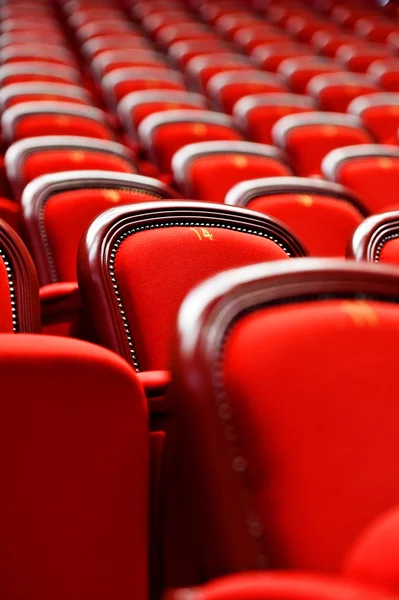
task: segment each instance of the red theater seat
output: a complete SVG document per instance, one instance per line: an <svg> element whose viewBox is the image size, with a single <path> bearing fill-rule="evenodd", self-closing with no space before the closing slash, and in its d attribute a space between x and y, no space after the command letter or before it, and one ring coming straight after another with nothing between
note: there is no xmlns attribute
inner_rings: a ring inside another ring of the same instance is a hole
<svg viewBox="0 0 399 600"><path fill-rule="evenodd" d="M399 503L399 481L391 475L396 466L399 426L397 398L399 383L394 369L396 337L399 332L398 269L352 262L299 259L230 270L207 281L191 292L181 307L175 331L172 378L180 438L176 445L176 456L184 457L182 479L191 490L192 519L189 528L190 536L200 535L202 565L209 578L228 573L269 568L302 571L337 572L349 547L375 516Z"/></svg>
<svg viewBox="0 0 399 600"><path fill-rule="evenodd" d="M196 23L194 17L187 12L177 11L170 11L170 12L154 14L148 16L143 19L141 25L152 37L156 37L163 28L172 25L184 25L192 23Z"/></svg>
<svg viewBox="0 0 399 600"><path fill-rule="evenodd" d="M214 53L204 56L199 56L191 59L188 63L186 69L186 75L193 87L204 92L207 90L207 84L214 75L229 72L248 71L253 74L253 67L248 59L240 55L231 53L230 54L222 53L223 54Z"/></svg>
<svg viewBox="0 0 399 600"><path fill-rule="evenodd" d="M332 73L343 74L344 69L339 63L328 58L315 56L316 57L305 57L294 59L288 59L282 62L278 69L278 74L280 74L287 85L295 93L304 94L310 80L317 75Z"/></svg>
<svg viewBox="0 0 399 600"><path fill-rule="evenodd" d="M63 102L70 102L89 106L93 103L90 95L86 89L80 86L70 84L54 83L27 83L16 83L7 85L0 89L0 108L2 112L9 107L24 102L58 101Z"/></svg>
<svg viewBox="0 0 399 600"><path fill-rule="evenodd" d="M343 2L331 9L331 17L342 26L353 30L360 19L372 18L376 16L376 12L370 7L363 6L359 3L350 6L348 3Z"/></svg>
<svg viewBox="0 0 399 600"><path fill-rule="evenodd" d="M368 72L370 75L383 90L390 92L399 92L399 61L396 57L391 59L388 59L374 62L369 66Z"/></svg>
<svg viewBox="0 0 399 600"><path fill-rule="evenodd" d="M355 99L351 102L348 108L348 113L355 115L363 121L364 125L375 137L379 142L387 144L396 144L397 136L397 132L399 125L399 93L375 93Z"/></svg>
<svg viewBox="0 0 399 600"><path fill-rule="evenodd" d="M237 101L244 97L265 93L266 94L284 92L288 90L276 75L248 69L248 70L236 72L222 73L213 76L209 81L207 87L207 91L215 106L224 112L232 114Z"/></svg>
<svg viewBox="0 0 399 600"><path fill-rule="evenodd" d="M191 59L201 56L220 54L231 54L232 50L226 43L218 39L213 40L208 40L205 45L202 41L194 40L182 42L177 42L171 45L168 50L168 54L172 59L176 66L182 70L184 70Z"/></svg>
<svg viewBox="0 0 399 600"><path fill-rule="evenodd" d="M325 31L321 31L313 34L311 41L311 46L321 54L327 57L334 58L336 55L340 47L346 45L364 45L363 41L353 34L343 31L335 31L329 32Z"/></svg>
<svg viewBox="0 0 399 600"><path fill-rule="evenodd" d="M348 106L353 99L369 94L379 92L380 89L371 76L353 73L331 73L316 76L309 81L306 90L307 94L315 98L319 109L323 111L346 112Z"/></svg>
<svg viewBox="0 0 399 600"><path fill-rule="evenodd" d="M156 41L166 50L174 43L181 41L199 40L206 44L209 40L211 41L217 39L217 35L214 31L199 23L191 23L193 24L178 25L171 25L164 28L160 31L156 37Z"/></svg>
<svg viewBox="0 0 399 600"><path fill-rule="evenodd" d="M378 588L354 581L350 581L332 576L306 573L278 572L274 571L269 573L263 572L242 573L228 576L208 582L201 586L174 590L167 592L164 600L184 600L188 598L192 600L311 600L341 600L345 598L353 600L386 600L386 593Z"/></svg>
<svg viewBox="0 0 399 600"><path fill-rule="evenodd" d="M132 92L123 98L118 106L118 113L119 119L128 135L131 140L137 140L137 129L144 118L154 113L163 111L188 109L189 110L206 110L206 101L203 96L191 92L175 90L150 90L148 91L142 91Z"/></svg>
<svg viewBox="0 0 399 600"><path fill-rule="evenodd" d="M342 186L312 179L293 177L271 177L267 179L257 179L244 181L231 189L224 200L226 204L245 207L277 218L291 229L305 245L312 256L329 257L344 257L349 242L354 231L368 213L354 194Z"/></svg>
<svg viewBox="0 0 399 600"><path fill-rule="evenodd" d="M113 140L113 135L107 124L106 116L104 112L91 106L87 106L66 102L45 101L47 102L26 102L12 106L4 111L1 118L1 126L3 135L8 143L25 138L47 135L75 135L102 139Z"/></svg>
<svg viewBox="0 0 399 600"><path fill-rule="evenodd" d="M74 67L76 62L72 54L64 48L57 45L26 43L3 48L0 50L0 62L3 64L8 64L32 62L40 62Z"/></svg>
<svg viewBox="0 0 399 600"><path fill-rule="evenodd" d="M141 123L138 129L139 140L151 161L157 166L162 173L170 173L172 158L176 151L185 145L202 141L213 141L242 140L241 136L234 128L232 119L226 115L210 111L171 110L159 113L155 113L145 118Z"/></svg>
<svg viewBox="0 0 399 600"><path fill-rule="evenodd" d="M2 599L9 600L36 595L43 600L81 598L108 599L115 594L120 600L148 598L149 442L146 404L142 386L130 367L117 356L93 344L51 336L25 335L2 335L0 339L0 375L3 389L0 406L0 466L4 488L2 492L0 526L3 533L1 541L2 567L7 574L2 583Z"/></svg>
<svg viewBox="0 0 399 600"><path fill-rule="evenodd" d="M266 23L259 18L256 14L242 11L240 13L221 16L216 22L214 26L216 30L226 39L232 43L235 39L236 33L244 29L264 27L265 28L267 27Z"/></svg>
<svg viewBox="0 0 399 600"><path fill-rule="evenodd" d="M266 93L268 94L256 94L244 97L237 101L233 109L234 120L238 129L243 132L245 137L259 143L272 144L273 142L271 133L274 125L280 118L287 115L308 112L316 109L316 102L311 98L303 95Z"/></svg>
<svg viewBox="0 0 399 600"><path fill-rule="evenodd" d="M80 238L93 219L102 212L117 205L139 203L145 201L175 198L177 194L155 179L130 174L104 171L69 171L44 175L33 180L24 190L21 200L26 227L27 237L38 272L41 285L61 281L76 282L76 259Z"/></svg>
<svg viewBox="0 0 399 600"><path fill-rule="evenodd" d="M297 175L304 176L321 176L321 161L327 153L336 148L358 144L373 143L372 139L366 130L362 128L362 124L360 119L351 115L332 113L315 112L301 114L289 115L280 119L273 128L272 135L275 145L286 151L290 157L290 161Z"/></svg>
<svg viewBox="0 0 399 600"><path fill-rule="evenodd" d="M241 181L263 177L273 177L293 174L283 153L273 147L249 142L201 142L183 146L173 157L172 164L174 179L185 197L206 201L223 203L225 196L231 188Z"/></svg>
<svg viewBox="0 0 399 600"><path fill-rule="evenodd" d="M364 220L355 231L352 238L351 243L348 247L348 257L361 261L392 264L398 266L399 264L399 211L386 212L372 216Z"/></svg>
<svg viewBox="0 0 399 600"><path fill-rule="evenodd" d="M285 30L299 41L307 44L317 32L334 32L339 30L335 23L328 20L318 19L313 15L307 16L291 16L286 22L284 26Z"/></svg>
<svg viewBox="0 0 399 600"><path fill-rule="evenodd" d="M38 62L25 62L23 63L15 63L4 65L0 67L0 89L2 89L7 85L15 83L34 82L58 83L69 84L79 84L80 80L79 72L74 67L58 65L55 69L54 66Z"/></svg>
<svg viewBox="0 0 399 600"><path fill-rule="evenodd" d="M393 33L399 33L399 26L393 22L391 22L387 19L383 19L378 16L377 18L371 18L359 19L356 23L354 29L355 33L365 38L370 42L375 43L386 43L388 36Z"/></svg>
<svg viewBox="0 0 399 600"><path fill-rule="evenodd" d="M109 107L115 110L119 102L128 94L135 91L154 90L185 90L182 77L178 72L170 70L166 65L162 67L140 67L120 68L113 71L104 76L101 83L104 96Z"/></svg>
<svg viewBox="0 0 399 600"><path fill-rule="evenodd" d="M363 45L351 44L341 46L336 53L336 57L348 70L361 73L365 73L373 62L392 58L393 56L392 52L386 45L368 44Z"/></svg>
<svg viewBox="0 0 399 600"><path fill-rule="evenodd" d="M16 198L20 197L25 186L34 179L42 175L66 171L95 170L112 171L124 173L137 173L137 167L130 151L120 144L104 140L74 136L42 136L44 137L22 139L10 145L5 156L5 160L7 176L12 186Z"/></svg>
<svg viewBox="0 0 399 600"><path fill-rule="evenodd" d="M137 50L149 49L148 41L143 37L141 37L129 32L129 34L124 35L104 36L100 36L86 42L82 46L82 53L90 60L106 51L122 49L125 50L129 50L133 53Z"/></svg>
<svg viewBox="0 0 399 600"><path fill-rule="evenodd" d="M79 283L93 319L94 325L101 343L119 353L134 366L137 371L169 368L169 344L178 309L184 297L193 286L207 277L229 267L251 264L257 262L305 255L300 245L285 228L270 218L240 209L207 203L193 202L166 202L143 204L110 210L92 223L80 248L79 265Z"/></svg>
<svg viewBox="0 0 399 600"><path fill-rule="evenodd" d="M285 43L278 43L264 44L256 47L252 53L251 57L264 71L277 72L281 63L287 59L305 57L312 57L314 52L307 46L292 42L287 42Z"/></svg>
<svg viewBox="0 0 399 600"><path fill-rule="evenodd" d="M241 49L245 54L249 55L253 53L257 48L266 44L286 43L291 41L291 38L285 33L282 30L268 26L264 23L256 27L248 27L240 29L234 36L234 41Z"/></svg>
<svg viewBox="0 0 399 600"><path fill-rule="evenodd" d="M115 49L102 52L92 60L91 67L99 82L107 74L119 68L141 67L165 67L166 63L162 55L154 52L148 49L137 50L133 53L131 49Z"/></svg>
<svg viewBox="0 0 399 600"><path fill-rule="evenodd" d="M333 150L331 153L327 154L322 164L322 171L325 178L343 185L350 189L359 197L370 213L399 209L399 201L397 191L399 187L399 148L394 146L372 145L363 145Z"/></svg>
<svg viewBox="0 0 399 600"><path fill-rule="evenodd" d="M36 272L31 258L23 242L11 227L0 218L0 333L40 333L40 325L39 288ZM2 206L0 201L0 217L2 217Z"/></svg>
<svg viewBox="0 0 399 600"><path fill-rule="evenodd" d="M148 2L148 0L145 0L140 2L134 2L131 9L131 13L133 18L141 22L142 20L150 15L155 14L161 14L174 11L181 9L185 5L178 1L174 2L169 0L161 0Z"/></svg>
<svg viewBox="0 0 399 600"><path fill-rule="evenodd" d="M108 20L106 21L92 21L78 28L76 32L76 36L81 43L100 37L110 35L116 36L121 35L129 36L131 33L140 35L139 31L134 29L131 23L126 20Z"/></svg>

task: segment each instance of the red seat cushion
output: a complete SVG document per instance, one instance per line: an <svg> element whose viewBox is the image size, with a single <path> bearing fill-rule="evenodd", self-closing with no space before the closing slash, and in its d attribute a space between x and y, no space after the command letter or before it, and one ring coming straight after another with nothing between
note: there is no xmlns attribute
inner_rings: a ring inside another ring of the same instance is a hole
<svg viewBox="0 0 399 600"><path fill-rule="evenodd" d="M116 255L115 264L115 275L118 282L119 291L134 339L141 370L159 369L168 368L170 339L181 302L192 287L208 277L228 268L275 259L283 259L288 256L277 244L259 236L213 227L202 228L178 227L169 227L153 232L139 232L132 235L122 242Z"/></svg>
<svg viewBox="0 0 399 600"><path fill-rule="evenodd" d="M31 137L50 135L75 135L108 140L114 139L112 133L105 124L93 120L71 115L55 114L40 114L23 118L18 123L15 129L15 140Z"/></svg>
<svg viewBox="0 0 399 600"><path fill-rule="evenodd" d="M311 256L318 257L345 257L347 248L353 233L364 217L353 205L346 201L326 196L305 194L277 194L254 199L246 206L251 209L275 217L288 226L304 244L309 251Z"/></svg>
<svg viewBox="0 0 399 600"><path fill-rule="evenodd" d="M62 150L55 149L51 150L35 152L27 157L23 165L23 178L25 185L36 177L49 173L78 170L88 170L92 169L128 173L135 173L133 166L122 158L105 152L80 150Z"/></svg>
<svg viewBox="0 0 399 600"><path fill-rule="evenodd" d="M381 106L371 106L369 107L361 113L361 117L367 127L374 135L380 143L391 144L396 144L397 140L397 133L399 126L399 104L395 105L393 104L389 106L379 105Z"/></svg>
<svg viewBox="0 0 399 600"><path fill-rule="evenodd" d="M382 156L380 157L366 157L348 161L343 163L339 170L338 182L354 191L371 213L376 213L391 210L398 207L399 201L397 191L399 188L399 160L392 158Z"/></svg>
<svg viewBox="0 0 399 600"><path fill-rule="evenodd" d="M286 148L291 158L292 164L297 175L305 176L320 175L321 173L320 167L322 160L327 153L336 148L341 147L365 143L371 143L371 139L367 132L359 128L360 129L325 124L327 125L312 125L304 127L299 127L289 132L286 143ZM306 147L307 151L303 151Z"/></svg>
<svg viewBox="0 0 399 600"><path fill-rule="evenodd" d="M399 425L397 396L399 392L395 355L396 340L393 331L399 330L399 311L395 304L373 301L327 300L311 301L261 309L240 319L234 326L225 342L219 370L223 396L232 416L230 423L234 431L234 445L245 464L245 487L243 477L240 490L247 490L250 504L265 534L269 564L273 568L325 571L337 571L349 546L372 519L399 501L399 480L391 475L396 472L396 450L399 438Z"/></svg>
<svg viewBox="0 0 399 600"><path fill-rule="evenodd" d="M379 262L384 263L399 265L399 240L397 237L396 239L392 239L385 242L380 252L379 257Z"/></svg>
<svg viewBox="0 0 399 600"><path fill-rule="evenodd" d="M127 78L118 82L114 88L114 92L117 103L129 93L137 91L150 90L185 90L183 83L175 80L160 79L155 76L151 77L147 76L147 77L132 79Z"/></svg>
<svg viewBox="0 0 399 600"><path fill-rule="evenodd" d="M198 122L199 123L191 122L178 122L164 125L155 130L151 143L154 153L158 160L160 169L163 173L170 172L171 168L171 160L176 151L187 144L203 141L232 140L241 140L242 138L238 132L231 128L215 124Z"/></svg>
<svg viewBox="0 0 399 600"><path fill-rule="evenodd" d="M193 192L193 197L201 200L215 202L223 202L227 193L233 186L242 181L264 177L287 176L293 174L288 167L279 161L259 156L247 156L244 154L234 154L222 155L216 154L198 158L189 167L189 178Z"/></svg>

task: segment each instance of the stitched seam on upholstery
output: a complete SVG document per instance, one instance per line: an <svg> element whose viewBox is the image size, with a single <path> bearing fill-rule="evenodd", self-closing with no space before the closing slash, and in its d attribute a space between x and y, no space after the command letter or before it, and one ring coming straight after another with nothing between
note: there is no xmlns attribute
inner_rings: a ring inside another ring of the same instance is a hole
<svg viewBox="0 0 399 600"><path fill-rule="evenodd" d="M112 284L122 320L129 347L130 354L136 371L140 371L138 359L135 351L131 332L118 285L115 270L115 261L117 252L124 240L134 234L140 232L147 230L171 227L211 227L227 229L260 236L268 239L274 242L283 249L287 256L291 258L291 255L287 248L276 238L260 231L255 228L239 227L229 225L222 223L213 223L210 221L177 221L179 222L161 223L132 228L122 234L115 242L110 253L109 266L109 271Z"/></svg>
<svg viewBox="0 0 399 600"><path fill-rule="evenodd" d="M241 450L234 420L234 412L232 406L229 404L225 387L225 379L223 366L225 349L229 338L238 321L259 310L276 306L298 304L317 299L318 301L329 300L348 299L366 301L371 300L399 304L399 299L393 298L388 299L382 296L359 293L350 294L324 293L317 295L265 302L243 310L234 317L224 333L217 351L218 356L212 367L212 382L215 392L216 407L217 413L226 441L232 452L233 456L231 467L235 473L241 480L242 500L245 504L246 515L245 520L249 536L253 539L258 548L258 569L265 569L270 565L265 534L253 500L253 494L246 474L248 463L244 454Z"/></svg>
<svg viewBox="0 0 399 600"><path fill-rule="evenodd" d="M0 257L3 261L6 269L8 281L10 295L11 301L12 323L13 331L15 334L18 330L17 313L16 307L15 292L15 288L13 278L12 271L9 260L3 250L0 249Z"/></svg>
<svg viewBox="0 0 399 600"><path fill-rule="evenodd" d="M374 262L379 262L380 260L380 256L383 248L386 243L390 241L399 237L399 232L382 237L384 238L379 242L379 243L376 249L375 255Z"/></svg>
<svg viewBox="0 0 399 600"><path fill-rule="evenodd" d="M48 261L48 265L50 270L50 275L52 283L56 282L59 280L50 244L48 240L44 219L45 208L48 201L55 196L69 190L57 190L54 194L47 197L43 200L39 213L39 229L41 238L44 246ZM138 193L162 200L162 196L152 192L144 190L132 188L127 188L122 186L118 187L102 188L105 189L124 191L131 193ZM102 189L97 185L93 184L92 186L88 185L83 188L79 188L71 191L84 191L84 189Z"/></svg>

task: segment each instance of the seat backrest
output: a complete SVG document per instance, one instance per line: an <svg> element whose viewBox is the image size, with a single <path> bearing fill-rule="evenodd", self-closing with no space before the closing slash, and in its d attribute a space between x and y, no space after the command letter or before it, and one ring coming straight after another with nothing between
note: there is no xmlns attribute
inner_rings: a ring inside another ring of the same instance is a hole
<svg viewBox="0 0 399 600"><path fill-rule="evenodd" d="M399 92L399 61L396 57L395 59L389 59L376 61L372 63L368 69L368 72L371 76L381 88L388 92Z"/></svg>
<svg viewBox="0 0 399 600"><path fill-rule="evenodd" d="M314 76L309 82L306 89L306 93L312 96L317 101L319 110L325 111L340 112L345 113L352 100L365 95L375 93L381 90L370 75L351 73L346 74L342 73L332 73Z"/></svg>
<svg viewBox="0 0 399 600"><path fill-rule="evenodd" d="M0 66L0 84L1 88L12 83L37 82L75 84L79 84L80 80L79 72L74 67L60 65L55 69L52 65L48 65L38 62L25 62L23 63L14 63Z"/></svg>
<svg viewBox="0 0 399 600"><path fill-rule="evenodd" d="M344 64L346 68L354 72L365 73L373 62L379 60L394 57L392 52L386 45L373 44L365 43L364 45L358 44L346 44L337 49L336 58Z"/></svg>
<svg viewBox="0 0 399 600"><path fill-rule="evenodd" d="M271 132L273 127L278 120L286 115L312 111L316 109L316 103L312 98L302 95L283 93L274 93L270 92L265 94L255 94L244 97L237 101L233 109L233 113L234 121L238 130L242 131L246 137L256 142L267 144L273 144Z"/></svg>
<svg viewBox="0 0 399 600"><path fill-rule="evenodd" d="M229 191L225 199L226 204L245 207L275 217L288 226L306 246L311 256L330 257L345 257L347 248L354 231L368 213L356 196L350 191L339 185L310 178L288 177L268 177L270 178L248 180L238 184Z"/></svg>
<svg viewBox="0 0 399 600"><path fill-rule="evenodd" d="M115 49L102 52L92 60L91 67L98 80L108 73L120 68L141 67L161 67L166 65L163 56L160 54L148 49L138 50L133 53L130 49Z"/></svg>
<svg viewBox="0 0 399 600"><path fill-rule="evenodd" d="M9 600L35 595L42 600L80 598L108 599L115 594L122 600L134 597L140 600L148 599L148 557L149 446L146 401L142 388L131 368L117 356L95 345L62 337L35 335L1 335L0 340L0 374L2 385L0 408L0 466L4 488L1 499L1 563L2 599Z"/></svg>
<svg viewBox="0 0 399 600"><path fill-rule="evenodd" d="M317 56L312 57L292 58L282 61L278 69L278 74L280 74L288 87L295 93L300 94L304 94L310 80L317 75L332 73L337 73L342 74L344 69L340 63L328 58Z"/></svg>
<svg viewBox="0 0 399 600"><path fill-rule="evenodd" d="M0 107L2 112L7 108L16 104L24 102L41 101L64 101L87 105L93 104L91 98L86 89L78 85L54 83L27 83L20 83L8 84L0 90Z"/></svg>
<svg viewBox="0 0 399 600"><path fill-rule="evenodd" d="M150 115L143 120L138 129L138 135L142 146L150 158L163 173L170 173L172 158L176 151L185 145L201 141L242 140L241 136L235 129L232 119L226 115L211 111L172 110Z"/></svg>
<svg viewBox="0 0 399 600"><path fill-rule="evenodd" d="M38 280L33 262L23 242L11 227L0 218L0 333L40 333L40 313Z"/></svg>
<svg viewBox="0 0 399 600"><path fill-rule="evenodd" d="M191 59L199 56L224 53L225 54L231 54L231 48L222 40L217 39L213 40L208 40L205 46L202 41L195 40L182 42L177 42L171 45L168 50L168 54L176 65L182 70L184 70Z"/></svg>
<svg viewBox="0 0 399 600"><path fill-rule="evenodd" d="M397 210L371 216L363 221L358 227L354 233L350 244L348 247L348 257L363 261L393 264L399 266L399 211Z"/></svg>
<svg viewBox="0 0 399 600"><path fill-rule="evenodd" d="M361 118L366 127L370 130L378 141L385 144L395 144L397 140L397 133L399 125L399 93L375 93L357 98L350 103L346 112Z"/></svg>
<svg viewBox="0 0 399 600"><path fill-rule="evenodd" d="M312 51L308 46L295 43L296 42L288 42L284 43L263 44L255 48L252 53L252 57L255 62L266 71L273 72L277 72L280 65L283 61L290 58L309 57L313 55Z"/></svg>
<svg viewBox="0 0 399 600"><path fill-rule="evenodd" d="M77 170L96 170L113 171L127 173L134 173L138 172L132 153L123 145L111 141L75 136L42 136L37 138L28 138L20 140L11 144L5 155L6 172L16 197L20 196L25 186L36 177L50 173Z"/></svg>
<svg viewBox="0 0 399 600"><path fill-rule="evenodd" d="M205 93L207 90L207 85L210 79L216 75L222 73L248 71L253 72L253 68L248 59L238 54L213 52L212 54L204 55L191 58L186 67L185 72L188 79L193 88Z"/></svg>
<svg viewBox="0 0 399 600"><path fill-rule="evenodd" d="M154 90L185 90L182 77L179 73L165 67L138 67L118 68L104 76L101 83L103 93L108 105L112 109L117 109L118 104L127 94L135 91Z"/></svg>
<svg viewBox="0 0 399 600"><path fill-rule="evenodd" d="M207 92L217 107L224 112L232 115L235 103L245 96L263 93L282 93L288 90L282 82L280 78L273 74L265 73L248 69L244 71L215 74L208 82Z"/></svg>
<svg viewBox="0 0 399 600"><path fill-rule="evenodd" d="M200 109L198 110L206 109L206 100L202 95L191 92L176 90L147 90L128 93L120 102L118 106L118 114L120 121L131 140L137 140L137 131L138 127L144 118L156 112L187 109L191 110Z"/></svg>
<svg viewBox="0 0 399 600"><path fill-rule="evenodd" d="M185 146L176 152L172 161L173 177L184 197L213 202L223 202L226 195L233 186L241 181L263 177L271 177L293 175L284 153L271 146L247 142L219 142L201 142Z"/></svg>
<svg viewBox="0 0 399 600"><path fill-rule="evenodd" d="M361 119L351 115L337 113L313 112L308 113L289 115L281 118L274 126L272 130L272 136L274 144L286 151L290 157L291 163L297 175L304 176L321 175L321 163L325 155L335 148L359 144L370 143L374 141L367 130L363 128ZM305 147L307 151L303 152Z"/></svg>
<svg viewBox="0 0 399 600"><path fill-rule="evenodd" d="M143 37L138 36L129 32L129 34L127 35L110 36L110 35L99 36L93 39L89 40L82 44L82 53L90 60L101 54L102 52L119 49L131 50L132 51L147 49L149 48L148 40Z"/></svg>
<svg viewBox="0 0 399 600"><path fill-rule="evenodd" d="M57 281L76 281L76 260L79 242L82 235L94 218L107 209L119 204L128 204L176 198L176 193L160 182L154 179L132 174L103 171L82 171L54 173L37 177L25 187L21 200L27 238L38 272L41 285Z"/></svg>
<svg viewBox="0 0 399 600"><path fill-rule="evenodd" d="M399 202L397 192L399 184L399 150L397 146L370 144L343 148L337 148L326 155L322 163L322 173L325 178L341 184L350 189L359 197L370 213L375 213L390 210L395 210L399 208Z"/></svg>
<svg viewBox="0 0 399 600"><path fill-rule="evenodd" d="M307 259L258 265L224 272L193 290L183 303L177 320L172 372L178 429L182 434L178 451L188 464L187 485L192 484L195 490L193 527L198 526L202 535L203 559L208 577L241 571L268 568L336 572L348 548L371 519L399 502L399 481L393 476L399 451L398 382L395 366L396 335L399 331L398 270L393 268L343 261Z"/></svg>
<svg viewBox="0 0 399 600"><path fill-rule="evenodd" d="M108 211L91 224L80 247L78 266L79 283L99 338L103 344L120 354L138 370L168 369L170 337L179 306L187 292L200 281L229 267L255 263L264 260L275 260L304 255L305 251L288 230L272 219L246 210L199 202L164 202L125 207Z"/></svg>
<svg viewBox="0 0 399 600"><path fill-rule="evenodd" d="M0 50L0 62L3 64L7 64L33 61L58 64L75 67L76 62L72 54L64 48L57 45L25 43L17 46L5 47Z"/></svg>
<svg viewBox="0 0 399 600"><path fill-rule="evenodd" d="M2 133L8 144L20 139L50 135L64 135L90 137L105 140L113 140L113 134L108 126L106 115L102 110L93 107L66 102L45 101L41 102L32 101L19 104L7 108L2 115L1 120Z"/></svg>

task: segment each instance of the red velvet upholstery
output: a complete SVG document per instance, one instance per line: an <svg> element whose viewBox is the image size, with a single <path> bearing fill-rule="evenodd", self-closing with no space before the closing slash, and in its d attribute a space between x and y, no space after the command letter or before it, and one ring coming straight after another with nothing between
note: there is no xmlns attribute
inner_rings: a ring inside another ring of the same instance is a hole
<svg viewBox="0 0 399 600"><path fill-rule="evenodd" d="M103 123L90 119L72 115L54 114L42 114L29 114L25 117L20 119L15 128L14 135L15 140L46 135L72 135L109 140L113 140L113 135L110 129Z"/></svg>
<svg viewBox="0 0 399 600"><path fill-rule="evenodd" d="M383 59L391 58L393 55L387 46L381 45L376 45L364 44L364 46L347 44L337 49L336 58L344 63L347 69L354 72L365 73L373 62Z"/></svg>
<svg viewBox="0 0 399 600"><path fill-rule="evenodd" d="M209 151L209 153L199 151L198 156L194 155L187 165L180 165L184 170L184 180L183 191L184 195L203 201L218 202L223 203L226 195L231 188L238 183L245 180L267 177L287 176L293 174L287 164L275 157L264 155L240 152L237 147L237 152ZM178 175L177 170L174 169L176 181ZM176 166L179 157L176 153ZM189 150L191 146L186 148Z"/></svg>
<svg viewBox="0 0 399 600"><path fill-rule="evenodd" d="M372 519L399 502L399 482L391 473L395 471L399 429L397 395L399 388L395 370L395 334L399 330L398 270L372 265L306 259L263 265L227 272L208 281L191 293L180 310L175 348L173 377L181 431L184 431L185 451L191 458L189 467L195 491L193 528L198 524L208 576L261 568L291 569L336 572L353 541Z"/></svg>
<svg viewBox="0 0 399 600"><path fill-rule="evenodd" d="M346 202L341 202L328 197L290 194L264 198L258 198L247 207L275 217L291 228L304 243L312 256L335 257L344 257L348 243L352 234L363 218L357 209Z"/></svg>
<svg viewBox="0 0 399 600"><path fill-rule="evenodd" d="M188 111L176 111L176 119L172 119L171 115L175 115L175 111L169 111L158 115L152 115L143 120L138 131L141 142L145 147L151 157L162 173L168 173L171 169L171 160L176 151L187 144L204 141L223 140L242 140L241 136L233 127L226 124L220 124L207 120L207 113L203 113L202 117L198 111L198 120L192 118L192 113ZM155 128L148 131L149 125L155 117L161 117L164 113L165 119L163 122L159 119ZM190 115L190 120L185 120L185 114Z"/></svg>
<svg viewBox="0 0 399 600"><path fill-rule="evenodd" d="M337 62L329 61L329 59L318 57L305 57L296 59L288 59L280 64L277 72L281 74L289 88L295 93L300 94L304 94L308 84L312 78L318 75L333 73L342 73L343 67Z"/></svg>
<svg viewBox="0 0 399 600"><path fill-rule="evenodd" d="M140 77L129 77L128 73L129 69L126 69L127 74L125 78L120 79L113 87L113 94L116 104L124 98L129 93L144 90L185 90L183 82L177 79L168 78L168 70L163 68L161 69L155 69L159 72L159 76L155 72L152 76L150 73L144 74ZM119 71L115 71L110 75L114 75Z"/></svg>
<svg viewBox="0 0 399 600"><path fill-rule="evenodd" d="M266 144L273 144L272 131L273 127L278 120L284 116L309 112L316 108L316 104L309 98L305 98L301 96L292 94L275 94L259 95L260 94L245 98L238 101L234 107L233 114L239 128L244 131L247 138L255 142Z"/></svg>
<svg viewBox="0 0 399 600"><path fill-rule="evenodd" d="M122 354L139 370L157 370L169 367L169 348L171 335L179 306L189 290L199 282L224 269L263 261L285 259L288 253L279 244L256 233L259 227L268 227L270 223L265 217L250 226L246 219L254 217L249 211L224 207L213 204L171 202L163 204L150 204L109 211L91 225L80 248L79 265L79 283L87 302L97 333L103 344ZM128 232L126 237L109 240L110 230ZM121 320L120 303L126 316L125 326ZM298 245L293 255L303 252ZM113 277L117 282L117 287L112 286ZM252 233L244 233L248 228Z"/></svg>
<svg viewBox="0 0 399 600"><path fill-rule="evenodd" d="M378 155L378 145L376 149L377 155L364 156L360 153L347 156L342 152L342 161L337 154L337 166L332 172L328 167L330 160L328 156L323 164L323 171L326 176L352 190L361 200L371 214L397 209L399 205L397 191L399 184L399 156L390 156Z"/></svg>
<svg viewBox="0 0 399 600"><path fill-rule="evenodd" d="M49 173L77 170L88 170L95 169L109 171L129 173L133 173L137 172L132 164L122 158L110 153L77 149L65 150L55 148L54 150L40 151L29 155L24 162L22 175L24 186L36 177Z"/></svg>
<svg viewBox="0 0 399 600"><path fill-rule="evenodd" d="M20 207L17 203L8 199L0 197L0 219L4 220L7 224L11 226L17 233L20 233L21 224Z"/></svg>
<svg viewBox="0 0 399 600"><path fill-rule="evenodd" d="M261 45L254 49L252 55L255 61L261 66L263 70L271 72L277 72L280 65L285 59L304 57L309 57L313 55L312 50L307 46L303 46L299 44L295 44L291 42L279 43Z"/></svg>
<svg viewBox="0 0 399 600"><path fill-rule="evenodd" d="M399 94L392 93L390 94L372 94L353 101L348 108L348 112L360 116L365 125L380 143L389 144L396 144L397 140L397 133L399 126Z"/></svg>
<svg viewBox="0 0 399 600"><path fill-rule="evenodd" d="M379 516L368 525L351 547L345 559L343 571L346 576L376 586L399 593L399 565L398 561L399 539L399 515L398 506Z"/></svg>
<svg viewBox="0 0 399 600"><path fill-rule="evenodd" d="M97 346L76 341L47 336L20 335L2 335L0 339L0 373L2 384L0 439L2 480L4 485L1 500L2 599L7 600L36 596L42 600L80 598L110 599L114 594L122 600L134 597L141 600L148 599L148 557L149 446L146 404L142 387L129 366L117 356Z"/></svg>
<svg viewBox="0 0 399 600"><path fill-rule="evenodd" d="M381 88L389 92L399 92L399 60L395 59L390 60L386 60L376 61L370 65L368 72L375 80Z"/></svg>
<svg viewBox="0 0 399 600"><path fill-rule="evenodd" d="M275 572L269 573L260 573L252 572L229 576L209 582L200 587L170 591L163 600L343 600L343 598L353 600L387 600L386 592L367 585L351 581L346 581L342 578L288 572L284 573Z"/></svg>
<svg viewBox="0 0 399 600"><path fill-rule="evenodd" d="M239 74L234 73L222 73L211 78L208 83L207 90L209 94L221 109L225 113L232 114L234 106L242 97L254 94L286 92L287 89L277 77L269 76L265 74L260 74L256 71L247 70Z"/></svg>
<svg viewBox="0 0 399 600"><path fill-rule="evenodd" d="M330 122L327 114L324 121L316 124L301 122L301 115L294 115L282 118L273 128L272 135L275 143L287 151L290 157L291 163L297 175L304 176L312 176L322 174L320 169L322 160L327 153L336 148L360 144L365 144L373 141L368 132L360 127L336 124ZM287 131L282 141L277 134L279 127L283 128L283 122L285 125L285 119L297 119L298 126L294 126ZM316 116L324 113L315 113Z"/></svg>
<svg viewBox="0 0 399 600"><path fill-rule="evenodd" d="M380 90L370 77L360 75L356 77L354 74L347 76L340 74L325 74L313 78L308 84L306 91L316 99L319 109L323 111L341 112L345 113L351 101L359 97L377 92Z"/></svg>

